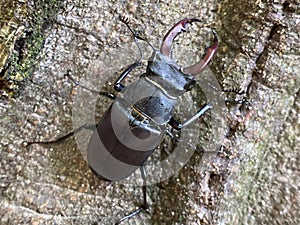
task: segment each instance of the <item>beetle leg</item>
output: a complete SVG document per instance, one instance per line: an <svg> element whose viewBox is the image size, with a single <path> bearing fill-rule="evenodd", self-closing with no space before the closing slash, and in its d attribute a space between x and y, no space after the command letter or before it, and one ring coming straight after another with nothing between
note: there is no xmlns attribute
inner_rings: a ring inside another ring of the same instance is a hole
<svg viewBox="0 0 300 225"><path fill-rule="evenodd" d="M168 122L171 126L173 128L177 130L181 130L183 128L187 126L194 121L204 114L205 112L211 108L213 107L209 104L206 104L206 105L202 107L202 108L198 110L196 114L189 119L183 123L180 123L177 121L172 117L170 121Z"/></svg>
<svg viewBox="0 0 300 225"><path fill-rule="evenodd" d="M160 52L164 55L170 58L171 58L172 50L171 52L172 44L172 43L175 37L182 32L183 32L187 31L185 29L187 23L200 22L200 20L195 18L190 19L184 18L186 19L181 20L170 29L163 39L163 41L161 45Z"/></svg>
<svg viewBox="0 0 300 225"><path fill-rule="evenodd" d="M116 98L114 94L113 93L107 92L97 91L89 88L83 85L77 81L70 75L70 71L69 71L64 75L66 76L76 85L93 93L107 97L111 99L115 99Z"/></svg>
<svg viewBox="0 0 300 225"><path fill-rule="evenodd" d="M140 208L134 211L128 215L122 218L115 223L115 225L119 224L124 221L136 215L144 210L146 210L148 207L147 200L146 185L147 187L146 176L146 172L143 164L140 168L141 174L143 181L142 191L143 193L143 203Z"/></svg>
<svg viewBox="0 0 300 225"><path fill-rule="evenodd" d="M145 39L141 37L135 32L133 31L129 24L130 24L130 22L128 18L124 16L119 15L119 20L124 23L136 39L142 40L145 41Z"/></svg>
<svg viewBox="0 0 300 225"><path fill-rule="evenodd" d="M125 87L121 82L125 79L128 74L135 68L140 65L140 61L137 61L135 62L126 68L126 69L120 76L116 81L114 85L114 89L119 92L123 90Z"/></svg>
<svg viewBox="0 0 300 225"><path fill-rule="evenodd" d="M218 47L218 40L217 35L215 31L212 31L214 36L214 43L207 49L205 54L201 60L197 63L191 66L186 67L182 69L183 72L187 74L194 75L194 76L198 74L204 70L204 69L208 64L216 52Z"/></svg>
<svg viewBox="0 0 300 225"><path fill-rule="evenodd" d="M26 144L26 148L27 147L33 144L37 144L44 145L56 143L60 142L70 137L79 132L83 129L91 130L95 130L97 126L97 124L83 124L83 125L70 132L67 134L53 140L45 141L38 141L24 142L24 144Z"/></svg>
<svg viewBox="0 0 300 225"><path fill-rule="evenodd" d="M141 174L143 181L142 192L143 190L143 203L141 207L144 210L148 208L147 199L146 187L147 187L146 173L144 165L143 164L140 168Z"/></svg>
<svg viewBox="0 0 300 225"><path fill-rule="evenodd" d="M125 87L121 82L125 79L128 74L135 68L140 65L140 63L142 56L142 51L136 39L145 41L144 39L140 37L137 33L133 31L129 24L129 19L125 17L123 17L119 15L119 17L120 21L124 23L130 31L134 37L135 38L135 42L139 50L140 56L140 57L137 61L130 65L128 67L120 76L116 81L114 85L114 89L119 92L123 90Z"/></svg>

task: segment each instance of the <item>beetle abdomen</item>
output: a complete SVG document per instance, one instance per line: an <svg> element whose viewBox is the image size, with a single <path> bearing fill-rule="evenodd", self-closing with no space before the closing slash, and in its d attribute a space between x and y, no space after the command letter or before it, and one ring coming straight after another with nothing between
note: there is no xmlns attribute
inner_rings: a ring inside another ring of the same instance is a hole
<svg viewBox="0 0 300 225"><path fill-rule="evenodd" d="M138 126L132 122L130 118L131 114L125 109L117 101L112 104L106 113L103 117L96 130L93 134L89 142L88 149L88 162L94 172L103 180L116 181L127 177L131 174L144 163L161 141L164 133L154 127L145 126L141 122Z"/></svg>

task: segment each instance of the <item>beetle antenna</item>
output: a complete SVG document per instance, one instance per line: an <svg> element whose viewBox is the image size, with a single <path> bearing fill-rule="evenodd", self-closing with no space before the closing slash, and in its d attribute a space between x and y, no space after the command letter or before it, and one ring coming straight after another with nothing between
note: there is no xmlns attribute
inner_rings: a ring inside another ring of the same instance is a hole
<svg viewBox="0 0 300 225"><path fill-rule="evenodd" d="M233 93L238 94L236 95L241 95L245 93L245 91L240 88L232 88L228 89L222 89L222 92Z"/></svg>
<svg viewBox="0 0 300 225"><path fill-rule="evenodd" d="M142 59L142 52L138 43L136 40L140 40L144 41L154 50L155 50L153 46L145 39L141 37L141 36L136 33L138 32L134 32L130 26L130 22L128 18L124 16L119 15L119 20L124 23L133 35L135 39L135 41L139 49L141 56Z"/></svg>

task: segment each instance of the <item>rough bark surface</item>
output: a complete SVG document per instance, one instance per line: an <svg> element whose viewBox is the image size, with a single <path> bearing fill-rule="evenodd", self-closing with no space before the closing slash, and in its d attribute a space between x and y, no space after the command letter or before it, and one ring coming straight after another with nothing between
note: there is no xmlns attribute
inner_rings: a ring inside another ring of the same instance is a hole
<svg viewBox="0 0 300 225"><path fill-rule="evenodd" d="M23 142L33 140L49 140L67 133L73 129L72 109L78 88L63 75L69 72L77 79L82 80L97 72L97 80L105 80L106 73L118 73L136 58L130 48L132 40L126 27L119 22L116 11L128 16L134 29L139 31L156 46L170 26L184 17L195 17L203 20L201 36L214 28L220 37L220 48L210 67L225 89L241 88L246 94L237 98L247 97L247 105L228 105L227 123L228 129L219 154L206 161L203 170L201 154L196 153L189 164L175 177L159 184L150 186L148 190L150 206L148 213L143 213L129 220L128 224L281 224L296 225L300 223L299 207L300 203L299 188L300 180L300 116L300 68L299 64L300 22L300 10L297 1L215 1L174 1L170 3L157 1L119 2L65 0L57 14L43 30L45 41L36 62L34 71L16 98L0 98L1 187L0 224L110 224L137 206L140 202L141 191L139 187L127 186L121 183L107 183L99 180L93 175L78 149L77 143L71 138L54 145L33 145L28 148L24 147ZM189 46L180 42L185 36L178 38L179 48L187 48L200 57L211 37L189 41ZM102 98L95 117L100 118L110 102ZM183 56L177 60L184 64L187 59ZM1 62L7 61L10 56L1 56ZM106 83L106 90L112 88L111 81ZM22 4L26 4L21 1L13 1Z"/></svg>

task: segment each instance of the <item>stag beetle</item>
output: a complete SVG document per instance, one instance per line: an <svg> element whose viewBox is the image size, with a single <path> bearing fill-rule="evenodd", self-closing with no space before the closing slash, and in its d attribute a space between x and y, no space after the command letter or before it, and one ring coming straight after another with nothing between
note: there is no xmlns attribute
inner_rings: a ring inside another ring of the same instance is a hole
<svg viewBox="0 0 300 225"><path fill-rule="evenodd" d="M114 84L114 89L122 94L117 97L111 93L107 93L97 92L114 100L98 124L89 141L87 152L87 157L88 163L91 169L101 180L110 181L119 181L131 175L135 170L140 169L143 181L142 192L143 190L143 202L140 208L116 222L118 224L148 208L147 202L146 189L147 184L144 164L147 159L159 145L166 134L172 136L171 132L168 131L167 126L168 125L177 130L183 129L202 115L213 106L207 104L202 107L193 115L183 123L179 123L173 118L174 110L180 96L192 89L196 81L194 76L202 72L208 64L216 52L218 47L218 39L216 33L212 31L214 36L213 43L206 51L206 52L200 61L193 65L183 68L176 64L172 57L172 42L177 35L185 31L185 26L201 20L193 18L189 19L185 18L174 25L167 33L164 37L159 50L155 49L152 45L133 31L129 24L129 20L124 17L119 18L126 25L133 35L135 39L145 41L150 45L153 50L153 55L149 58L146 72L140 76L138 80L126 86L121 83L132 70L140 65L140 59L129 66L119 77ZM29 144L36 143L42 143L40 142L32 142Z"/></svg>
<svg viewBox="0 0 300 225"><path fill-rule="evenodd" d="M146 72L135 82L126 87L121 83L133 69L140 65L139 60L129 66L121 75L114 84L114 89L123 94L116 98L102 118L91 138L88 145L87 156L89 165L93 171L100 179L110 181L119 181L131 175L136 169L140 168L144 183L143 188L144 202L140 208L117 222L117 224L135 215L141 211L147 208L146 185L146 178L143 165L147 159L159 145L165 135L170 133L166 129L167 124L177 130L184 128L202 115L213 106L206 104L187 120L183 123L179 123L172 117L174 113L174 109L179 97L192 89L195 82L194 76L199 74L209 63L218 48L218 39L216 34L213 30L214 38L214 42L206 51L206 53L201 60L194 65L182 68L173 61L171 49L173 40L180 33L185 31L185 25L201 21L198 19L193 18L191 19L184 19L175 24L164 37L159 51L153 48L153 53L148 62ZM125 23L136 39L144 40L132 30L127 19L120 17L120 20Z"/></svg>

